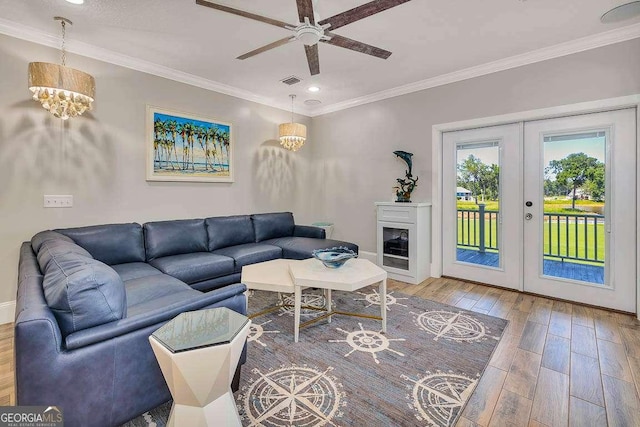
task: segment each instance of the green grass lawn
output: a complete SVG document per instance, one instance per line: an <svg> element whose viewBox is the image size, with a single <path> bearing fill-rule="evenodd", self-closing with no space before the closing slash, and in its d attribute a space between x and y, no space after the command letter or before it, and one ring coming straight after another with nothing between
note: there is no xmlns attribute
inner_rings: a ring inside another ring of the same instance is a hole
<svg viewBox="0 0 640 427"><path fill-rule="evenodd" d="M549 222L544 222L544 252L553 256L564 256L603 260L605 259L605 235L604 224L594 225L590 220L585 231L584 223L579 223L576 231L575 223L569 223L567 236L567 225L562 217L558 231L558 222L552 221L549 228ZM480 231L479 220L471 216L471 220L458 218L458 245L469 245L478 246L480 242ZM485 245L487 249L497 246L497 220L485 220ZM596 250L596 239L597 241L597 253ZM583 262L589 264L590 262Z"/></svg>
<svg viewBox="0 0 640 427"><path fill-rule="evenodd" d="M576 200L576 210L571 210L571 200L563 199L557 200L544 200L544 213L565 213L569 214L574 213L583 213L590 214L592 210L604 208L604 203L588 200ZM470 210L478 210L478 206L475 202L458 200L457 203L457 209ZM485 210L499 210L499 201L485 201Z"/></svg>

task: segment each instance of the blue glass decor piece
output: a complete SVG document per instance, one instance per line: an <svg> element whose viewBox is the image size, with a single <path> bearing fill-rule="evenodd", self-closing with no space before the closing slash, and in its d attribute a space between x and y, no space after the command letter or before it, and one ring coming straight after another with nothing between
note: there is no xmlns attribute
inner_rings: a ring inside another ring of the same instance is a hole
<svg viewBox="0 0 640 427"><path fill-rule="evenodd" d="M406 163L408 168L405 172L405 179L397 178L397 186L393 188L396 192L396 202L411 202L410 198L412 192L417 185L418 177L413 177L412 172L412 159L413 153L399 150L392 153L401 159Z"/></svg>
<svg viewBox="0 0 640 427"><path fill-rule="evenodd" d="M357 258L358 255L353 251L345 247L332 247L334 248L322 249L317 249L312 252L313 257L321 261L325 267L330 268L338 268L342 266L348 260L353 258Z"/></svg>

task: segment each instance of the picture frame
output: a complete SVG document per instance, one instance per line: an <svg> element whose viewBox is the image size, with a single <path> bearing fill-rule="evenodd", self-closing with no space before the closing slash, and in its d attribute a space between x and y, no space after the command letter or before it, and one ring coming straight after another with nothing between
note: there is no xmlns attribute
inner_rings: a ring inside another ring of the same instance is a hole
<svg viewBox="0 0 640 427"><path fill-rule="evenodd" d="M145 138L147 158L146 163L146 181L209 182L234 182L234 138L232 124L183 112L173 111L148 105L146 117L146 134Z"/></svg>

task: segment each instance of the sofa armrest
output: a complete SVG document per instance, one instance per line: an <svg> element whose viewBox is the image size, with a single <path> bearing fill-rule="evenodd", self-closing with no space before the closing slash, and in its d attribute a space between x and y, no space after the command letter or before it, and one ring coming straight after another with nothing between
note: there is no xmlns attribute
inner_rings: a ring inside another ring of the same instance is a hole
<svg viewBox="0 0 640 427"><path fill-rule="evenodd" d="M293 235L295 237L305 237L321 239L326 239L326 233L323 228L313 226L295 225Z"/></svg>
<svg viewBox="0 0 640 427"><path fill-rule="evenodd" d="M183 312L202 309L219 303L226 300L232 303L230 307L236 311L246 314L246 298L244 294L247 287L243 284L234 284L205 293L190 289L171 296L175 297L183 293L182 299L173 303L169 301L159 300L158 307L143 314L123 319L76 332L66 336L66 350L71 350L114 338L153 325L168 321Z"/></svg>

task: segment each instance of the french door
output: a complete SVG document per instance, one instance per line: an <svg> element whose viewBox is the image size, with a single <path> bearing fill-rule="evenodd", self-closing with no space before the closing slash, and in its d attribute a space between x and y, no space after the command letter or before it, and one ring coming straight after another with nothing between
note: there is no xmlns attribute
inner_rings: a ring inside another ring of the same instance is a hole
<svg viewBox="0 0 640 427"><path fill-rule="evenodd" d="M520 123L445 133L443 137L443 234L443 271L445 275L521 290L522 230L520 205L513 202L521 198L521 188L516 183L521 180L522 172L520 167L521 149L520 139L521 131ZM488 179L485 175L489 175L493 182L484 182Z"/></svg>
<svg viewBox="0 0 640 427"><path fill-rule="evenodd" d="M524 210L524 290L549 296L632 312L636 312L636 137L635 108L617 111L530 122L524 124ZM550 189L552 181L562 181L559 176L568 175L564 189ZM548 195L566 193L564 199ZM556 202L569 201L559 209Z"/></svg>
<svg viewBox="0 0 640 427"><path fill-rule="evenodd" d="M622 110L444 133L443 141L443 274L583 303L632 312L636 312L636 109Z"/></svg>

